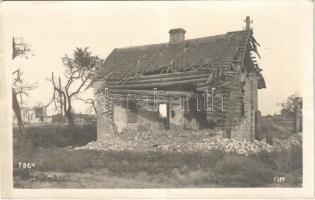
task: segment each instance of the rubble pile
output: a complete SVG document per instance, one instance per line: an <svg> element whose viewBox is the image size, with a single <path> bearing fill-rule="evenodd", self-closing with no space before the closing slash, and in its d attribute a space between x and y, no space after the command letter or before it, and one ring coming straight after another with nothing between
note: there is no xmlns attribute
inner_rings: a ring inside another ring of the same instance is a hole
<svg viewBox="0 0 315 200"><path fill-rule="evenodd" d="M287 139L285 140L281 140L274 138L273 139L273 146L275 150L288 149L289 149L295 146L302 146L302 133L296 133L298 134L294 134Z"/></svg>
<svg viewBox="0 0 315 200"><path fill-rule="evenodd" d="M248 155L264 151L270 152L284 149L288 149L294 146L302 146L302 138L301 134L295 134L285 140L279 140L273 137L273 145L267 144L265 139L258 141L257 140L251 141L239 141L232 139L224 138L219 135L213 136L206 135L200 132L188 138L182 135L176 135L179 133L167 133L161 132L158 134L141 133L133 134L127 133L107 139L106 141L90 142L86 146L73 148L76 150L83 149L102 151L123 151L127 150L132 151L155 151L174 152L172 151L181 152L189 152L210 151L215 149L227 152L231 152L242 155Z"/></svg>
<svg viewBox="0 0 315 200"><path fill-rule="evenodd" d="M188 142L183 144L180 149L182 151L187 151L191 152L198 151L209 151L214 149L221 150L227 152L232 152L234 153L247 155L251 153L256 153L262 151L262 150L270 152L272 151L272 146L268 144L267 144L265 140L260 142L255 140L256 141L250 142L252 141L236 141L236 140L219 137L213 137L211 138L203 139L202 141L193 143L192 142Z"/></svg>

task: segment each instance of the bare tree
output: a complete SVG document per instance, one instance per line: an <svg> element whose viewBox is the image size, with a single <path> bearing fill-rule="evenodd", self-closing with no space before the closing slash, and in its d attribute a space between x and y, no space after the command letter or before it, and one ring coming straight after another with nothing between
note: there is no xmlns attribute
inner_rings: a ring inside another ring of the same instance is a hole
<svg viewBox="0 0 315 200"><path fill-rule="evenodd" d="M23 41L23 38L14 38L13 36L12 43L12 60L13 60L17 57L26 57L24 58L28 59L28 54L32 51L30 47L32 46L28 44ZM14 112L17 119L18 124L20 132L21 133L23 133L23 123L21 113L21 111L17 96L20 94L22 95L22 92L16 92L15 88L13 86L12 88L12 107ZM16 69L12 74L17 76L13 79L13 83L20 79L20 69Z"/></svg>
<svg viewBox="0 0 315 200"><path fill-rule="evenodd" d="M58 84L56 80L53 71L52 73L50 81L52 84L54 92L52 97L48 105L53 102L58 103L62 106L65 116L68 120L70 126L74 125L74 120L72 103L75 98L81 91L84 86L87 85L91 78L94 73L96 66L103 62L102 60L96 56L92 56L92 53L86 48L75 48L72 58L66 55L62 58L63 63L66 68L64 75L66 81L63 84L60 77L58 77Z"/></svg>
<svg viewBox="0 0 315 200"><path fill-rule="evenodd" d="M62 120L63 116L63 94L60 92L62 91L61 86L61 79L59 76L58 80L59 80L58 90L57 90L53 88L53 94L51 98L47 104L47 105L44 106L47 111L48 106L50 106L52 102L53 103L54 103L55 110L59 110L60 114L60 117ZM54 81L54 76L52 72L52 78L48 79L48 81L52 82L53 79Z"/></svg>
<svg viewBox="0 0 315 200"><path fill-rule="evenodd" d="M14 89L16 94L19 98L18 97L19 105L22 106L24 105L24 103L23 97L29 97L29 92L38 87L37 83L28 83L24 80L22 79L23 71L22 71L19 69L12 73L17 75L13 79L13 85L12 85Z"/></svg>

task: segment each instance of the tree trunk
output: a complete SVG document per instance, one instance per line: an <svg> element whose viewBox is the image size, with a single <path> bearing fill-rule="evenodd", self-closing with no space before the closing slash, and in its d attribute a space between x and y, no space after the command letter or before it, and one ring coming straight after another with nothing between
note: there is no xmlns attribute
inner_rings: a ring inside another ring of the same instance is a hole
<svg viewBox="0 0 315 200"><path fill-rule="evenodd" d="M97 114L97 110L94 100L92 100L92 106L94 110L95 114L96 116Z"/></svg>
<svg viewBox="0 0 315 200"><path fill-rule="evenodd" d="M71 103L68 101L68 108L65 112L65 115L68 120L69 126L72 127L74 126L74 116L73 116Z"/></svg>
<svg viewBox="0 0 315 200"><path fill-rule="evenodd" d="M12 89L12 102L13 110L17 119L18 124L20 133L22 134L23 132L23 123L21 115L21 112L19 104L17 100L17 95L13 87Z"/></svg>
<svg viewBox="0 0 315 200"><path fill-rule="evenodd" d="M60 92L57 93L59 93L60 105L60 110L61 120L63 116L63 106L62 93ZM59 90L61 91L61 78L60 77L58 78L59 82Z"/></svg>

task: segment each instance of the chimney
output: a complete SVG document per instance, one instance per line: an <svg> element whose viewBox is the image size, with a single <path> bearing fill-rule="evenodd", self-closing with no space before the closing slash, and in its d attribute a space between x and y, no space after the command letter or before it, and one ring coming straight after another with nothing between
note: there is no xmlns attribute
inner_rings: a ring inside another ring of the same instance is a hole
<svg viewBox="0 0 315 200"><path fill-rule="evenodd" d="M185 32L186 32L185 30L181 28L176 28L178 29L171 29L169 30L169 34L170 38L169 43L176 43L181 42L185 40Z"/></svg>

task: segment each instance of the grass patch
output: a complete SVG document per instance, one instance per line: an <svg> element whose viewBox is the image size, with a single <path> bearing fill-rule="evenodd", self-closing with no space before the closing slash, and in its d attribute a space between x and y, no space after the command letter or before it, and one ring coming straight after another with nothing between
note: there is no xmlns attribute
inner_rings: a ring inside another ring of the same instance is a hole
<svg viewBox="0 0 315 200"><path fill-rule="evenodd" d="M175 182L180 187L270 187L274 186L281 187L302 187L302 146L293 146L289 149L273 152L262 152L248 156L244 156L223 152L219 150L213 150L209 152L134 152L130 151L114 152L100 152L88 150L68 150L59 147L70 146L79 146L96 139L96 130L95 125L87 125L84 127L78 127L70 130L66 127L58 127L53 129L36 127L28 129L26 134L22 136L14 133L14 141L13 146L14 150L13 165L15 169L15 176L23 177L27 179L33 171L37 171L46 172L50 171L59 172L80 172L85 173L90 170L106 170L114 176L125 177L142 178L151 182ZM31 169L18 169L18 162L35 163L35 167ZM274 183L274 177L285 177L285 183L279 184Z"/></svg>
<svg viewBox="0 0 315 200"><path fill-rule="evenodd" d="M297 160L297 150L291 151L285 151L272 153L262 152L258 154L249 156L242 156L215 150L208 152L191 153L177 152L132 152L128 151L118 152L99 152L88 150L66 150L62 148L30 148L29 152L21 151L15 151L14 158L14 167L17 167L17 162L34 162L36 167L30 170L42 171L77 172L82 172L93 169L106 169L112 174L118 176L135 176L140 173L143 173L150 177L155 177L162 176L170 179L179 180L188 185L198 186L215 184L221 187L268 187L272 185L274 176L286 176L287 186L301 186L302 182L302 160Z"/></svg>
<svg viewBox="0 0 315 200"><path fill-rule="evenodd" d="M202 168L206 168L210 166L214 166L216 162L220 159L224 152L216 151L208 153L186 153L172 152L174 153L166 152L133 152L129 151L119 152L99 152L88 150L69 151L59 148L43 148L41 149L34 149L30 152L26 154L16 152L14 162L15 167L18 162L33 162L37 164L36 170L47 171L66 171L81 172L87 169L94 168L94 169L105 168L114 173L118 174L122 172L125 173L131 173L146 172L149 174L154 174L171 172L173 168L195 170Z"/></svg>
<svg viewBox="0 0 315 200"><path fill-rule="evenodd" d="M227 186L232 187L257 187L262 186L269 183L272 183L273 179L277 172L273 170L266 165L264 163L250 157L246 157L237 155L227 155L217 163L214 169L214 173L216 174L216 181L219 183L223 183Z"/></svg>
<svg viewBox="0 0 315 200"><path fill-rule="evenodd" d="M96 127L95 123L91 124L76 125L70 128L67 124L58 124L46 126L25 127L25 136L28 141L32 146L37 147L54 147L77 146L82 146L92 141L95 141L97 136L96 131ZM25 139L20 136L17 128L13 128L13 133L14 139L19 141ZM24 143L19 142L20 144Z"/></svg>

